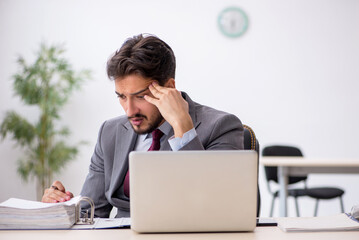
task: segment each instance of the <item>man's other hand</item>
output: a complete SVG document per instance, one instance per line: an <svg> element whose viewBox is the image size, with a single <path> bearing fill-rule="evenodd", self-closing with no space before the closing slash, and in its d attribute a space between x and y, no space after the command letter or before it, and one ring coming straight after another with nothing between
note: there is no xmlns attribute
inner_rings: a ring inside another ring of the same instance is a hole
<svg viewBox="0 0 359 240"><path fill-rule="evenodd" d="M59 181L55 181L51 186L50 188L46 189L45 188L44 194L42 198L42 202L51 203L64 202L70 200L72 197L73 199L73 194L70 192L65 190L65 188L61 182Z"/></svg>

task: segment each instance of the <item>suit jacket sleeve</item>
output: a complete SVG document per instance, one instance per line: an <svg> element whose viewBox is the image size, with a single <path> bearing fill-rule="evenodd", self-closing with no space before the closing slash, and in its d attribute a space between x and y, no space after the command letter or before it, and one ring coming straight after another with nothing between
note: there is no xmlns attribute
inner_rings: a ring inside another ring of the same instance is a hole
<svg viewBox="0 0 359 240"><path fill-rule="evenodd" d="M105 192L107 188L105 180L105 171L104 160L103 155L104 155L101 141L102 137L102 133L106 122L101 126L99 133L97 143L95 147L94 153L91 159L91 163L89 167L89 172L86 179L81 192L81 196L85 196L89 197L96 203L95 210L95 217L108 218L111 210L112 210L112 205L106 200ZM82 209L83 210L91 209L90 208L89 204L85 203L81 205Z"/></svg>
<svg viewBox="0 0 359 240"><path fill-rule="evenodd" d="M196 137L180 150L240 150L244 149L244 133L243 126L240 120L234 115L226 113L221 112L213 115L209 113L200 115L197 117L205 119L205 121L201 121L196 128L197 133L197 137Z"/></svg>

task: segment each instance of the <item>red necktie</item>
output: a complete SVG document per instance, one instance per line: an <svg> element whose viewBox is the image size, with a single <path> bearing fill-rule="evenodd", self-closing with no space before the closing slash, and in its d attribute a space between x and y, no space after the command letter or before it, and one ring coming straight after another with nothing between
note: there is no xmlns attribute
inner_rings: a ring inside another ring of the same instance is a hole
<svg viewBox="0 0 359 240"><path fill-rule="evenodd" d="M162 133L159 129L157 129L152 132L152 143L148 151L158 151L160 148L160 140L163 135L163 131ZM130 197L129 184L129 171L128 171L125 177L124 184L124 194L128 197Z"/></svg>

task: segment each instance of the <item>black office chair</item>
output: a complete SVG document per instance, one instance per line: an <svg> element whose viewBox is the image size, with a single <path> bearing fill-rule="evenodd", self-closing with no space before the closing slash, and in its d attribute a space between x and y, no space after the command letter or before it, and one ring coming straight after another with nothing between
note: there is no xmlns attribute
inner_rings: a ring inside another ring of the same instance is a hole
<svg viewBox="0 0 359 240"><path fill-rule="evenodd" d="M339 197L340 203L341 211L344 212L344 208L342 198L343 193L345 192L341 189L332 187L307 188L306 182L307 176L301 177L289 177L288 181L288 185L290 185L302 181L304 182L304 188L288 188L288 196L294 197L296 209L296 213L298 217L300 216L298 202L297 197L308 196L316 199L316 203L314 212L314 216L318 216L317 215L319 200L326 199L331 199ZM298 148L290 146L268 146L263 149L262 156L292 156L303 157L302 152ZM274 202L279 194L279 190L273 192L270 187L270 180L278 183L277 172L277 167L269 167L265 166L265 171L267 182L267 186L269 191L272 195L272 200L270 214L271 218L273 216Z"/></svg>
<svg viewBox="0 0 359 240"><path fill-rule="evenodd" d="M247 150L253 150L257 151L258 155L258 165L259 163L259 153L260 155L259 148L259 143L254 132L249 126L245 125L243 125L244 129L244 149ZM260 203L261 201L260 196L259 187L258 185L257 204L257 217L259 217L260 209Z"/></svg>

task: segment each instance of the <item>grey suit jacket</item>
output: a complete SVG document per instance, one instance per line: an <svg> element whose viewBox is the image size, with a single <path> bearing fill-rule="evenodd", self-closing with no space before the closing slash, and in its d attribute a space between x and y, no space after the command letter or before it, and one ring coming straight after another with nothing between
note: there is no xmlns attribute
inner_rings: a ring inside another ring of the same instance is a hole
<svg viewBox="0 0 359 240"><path fill-rule="evenodd" d="M95 216L104 218L108 217L113 207L118 208L117 217L129 217L129 199L123 194L123 183L128 167L128 155L134 149L137 138L137 134L133 130L126 116L121 116L104 122L100 129L96 146L91 161L89 168L89 172L80 195L92 198L95 204ZM201 105L192 101L187 94L182 92L182 96L189 103L189 112L196 130L197 136L180 150L234 150L243 149L243 127L240 120L236 116ZM166 138L160 150L172 150ZM81 209L90 208L85 203ZM170 133L167 138L173 136L173 128Z"/></svg>

